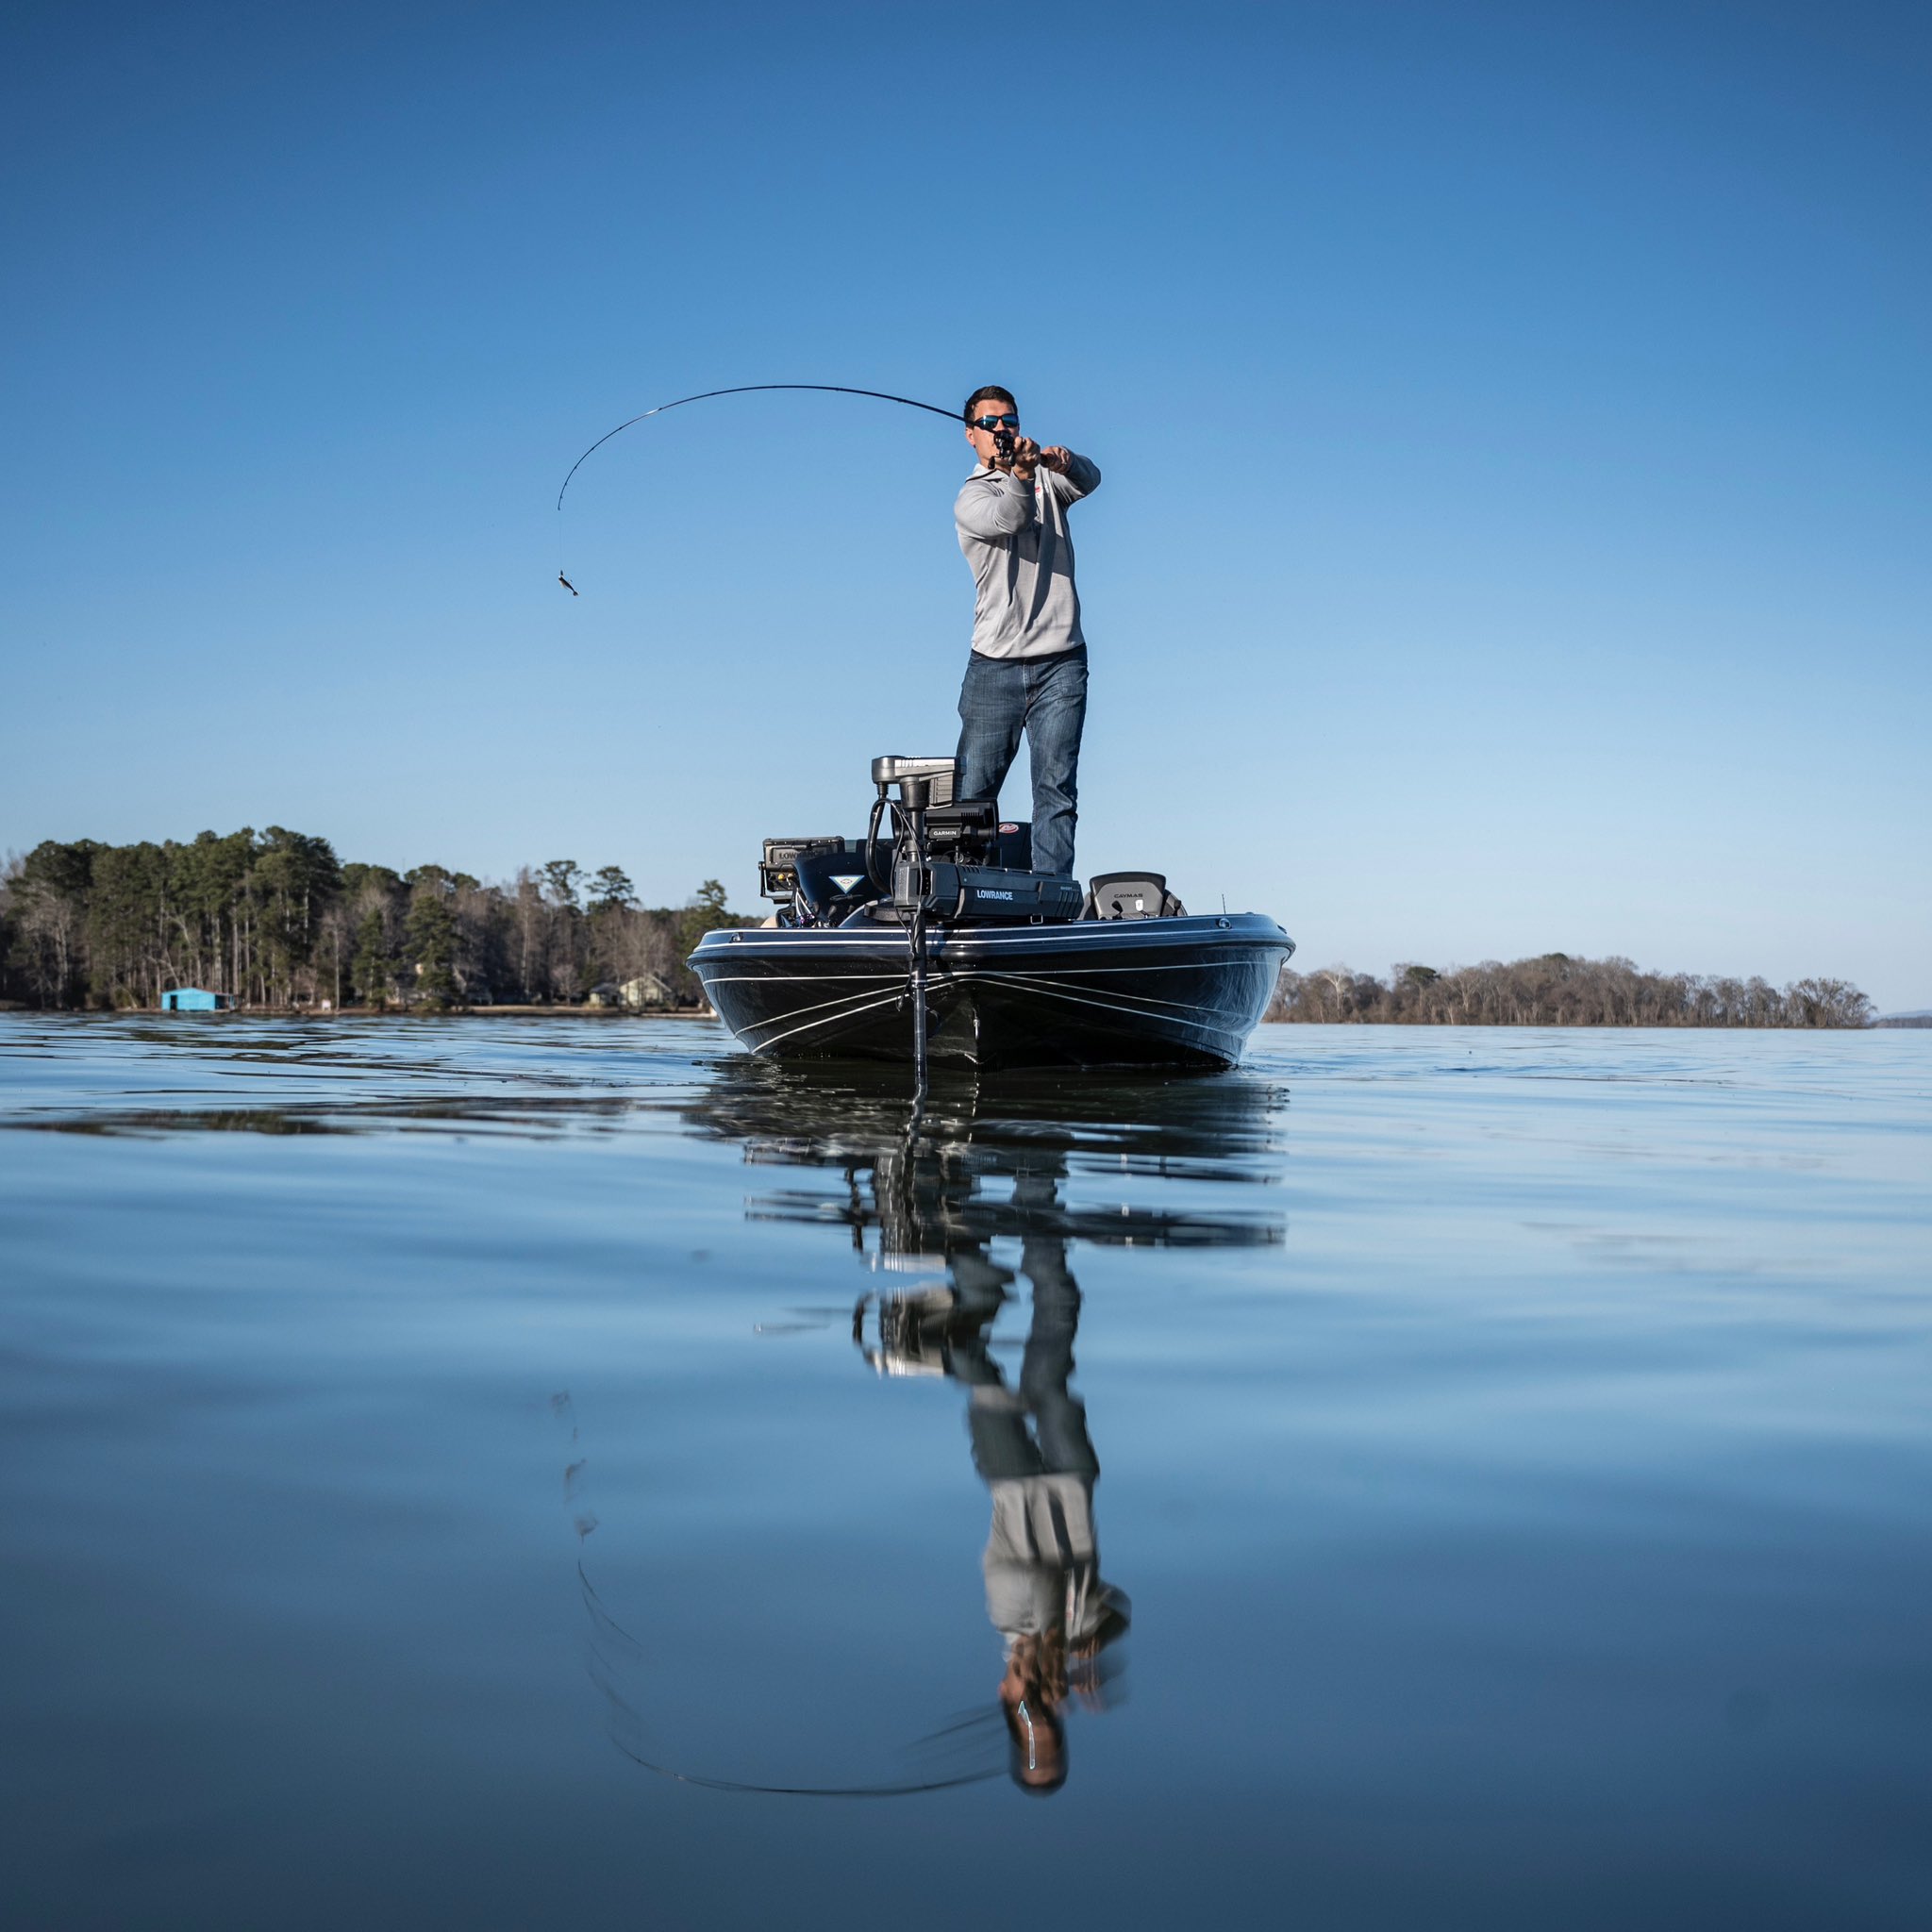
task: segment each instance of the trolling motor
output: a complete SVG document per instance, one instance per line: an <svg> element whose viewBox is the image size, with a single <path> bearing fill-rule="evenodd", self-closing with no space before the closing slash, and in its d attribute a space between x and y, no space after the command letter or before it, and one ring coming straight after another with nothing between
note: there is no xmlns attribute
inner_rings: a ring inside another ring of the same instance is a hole
<svg viewBox="0 0 1932 1932"><path fill-rule="evenodd" d="M953 758L884 756L872 761L875 797L865 844L869 872L880 848L876 833L890 805L894 833L891 884L873 875L883 895L874 914L895 920L908 927L914 1041L915 1108L923 1105L927 1090L927 925L935 918L950 923L1041 923L1074 919L1082 907L1081 889L1074 878L1000 866L1002 834L995 800L958 800L954 794L956 770Z"/></svg>
<svg viewBox="0 0 1932 1932"><path fill-rule="evenodd" d="M909 983L913 1023L914 1077L913 1106L915 1122L928 1091L926 921L928 915L927 818L936 784L942 782L947 805L952 803L953 761L944 759L889 757L874 758L872 769L876 794L868 830L867 852L869 871L876 846L874 835L893 785L900 794L894 809L896 839L890 903L891 911L905 919L908 936Z"/></svg>
<svg viewBox="0 0 1932 1932"><path fill-rule="evenodd" d="M1069 922L1082 917L1086 900L1076 878L1032 871L1029 827L999 821L996 801L957 799L955 759L888 755L873 759L874 800L865 838L767 839L760 869L762 892L779 906L775 924L792 926L900 925L908 932L908 992L913 1010L916 1104L925 1097L929 925L936 921L949 929Z"/></svg>
<svg viewBox="0 0 1932 1932"><path fill-rule="evenodd" d="M1070 875L1041 874L1030 869L1030 848L1020 851L1021 827L1001 825L993 800L956 800L954 758L889 756L874 759L871 771L876 793L867 841L869 861L883 850L877 832L889 805L893 822L891 882L874 871L871 875L882 897L879 914L908 924L916 912L952 924L1041 924L1078 918L1084 902L1080 887Z"/></svg>

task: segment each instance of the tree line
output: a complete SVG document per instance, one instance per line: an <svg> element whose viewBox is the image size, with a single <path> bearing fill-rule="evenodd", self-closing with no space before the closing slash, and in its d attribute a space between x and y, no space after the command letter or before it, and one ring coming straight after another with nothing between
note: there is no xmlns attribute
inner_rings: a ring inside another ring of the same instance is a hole
<svg viewBox="0 0 1932 1932"><path fill-rule="evenodd" d="M327 840L274 826L176 842L45 841L0 873L0 996L47 1008L152 1008L171 987L196 986L248 1006L442 1009L461 1006L578 1003L599 986L642 980L675 1002L697 1005L702 992L683 960L706 930L747 924L728 911L723 886L708 879L683 908L642 908L622 868L554 860L495 884L431 863L407 872L338 859ZM1340 966L1305 974L1284 970L1267 1017L1286 1022L1444 1024L1860 1027L1874 1024L1872 1002L1848 981L1808 976L1778 989L1758 978L1642 972L1626 958L1586 959L1556 954L1446 970L1402 962L1384 980Z"/></svg>
<svg viewBox="0 0 1932 1932"><path fill-rule="evenodd" d="M1799 978L1780 990L1758 978L1644 972L1621 957L1591 960L1552 952L1536 958L1439 971L1424 965L1398 963L1385 980L1341 966L1304 974L1284 970L1267 1017L1272 1020L1312 1023L1738 1027L1863 1027L1874 1024L1872 1001L1849 981L1821 977Z"/></svg>
<svg viewBox="0 0 1932 1932"><path fill-rule="evenodd" d="M340 861L327 840L275 826L118 847L94 841L46 841L8 864L0 879L0 995L45 1008L146 1008L174 987L199 987L246 1006L441 1009L468 1005L576 1003L602 982L652 981L675 1003L698 1004L701 989L682 962L704 931L745 923L727 911L724 887L708 879L684 908L641 908L627 875L613 864L590 872L566 858L522 870L508 883L491 883L431 863L400 874L384 866Z"/></svg>

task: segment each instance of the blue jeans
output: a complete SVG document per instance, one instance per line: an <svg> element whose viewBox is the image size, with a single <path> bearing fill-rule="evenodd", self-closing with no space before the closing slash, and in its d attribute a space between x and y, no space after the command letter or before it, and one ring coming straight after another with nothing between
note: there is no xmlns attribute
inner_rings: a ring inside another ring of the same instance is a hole
<svg viewBox="0 0 1932 1932"><path fill-rule="evenodd" d="M1037 872L1071 874L1074 868L1077 764L1087 700L1087 650L1081 647L1036 658L996 659L972 652L958 708L963 724L957 755L956 796L961 799L995 799L1016 757L1023 728L1029 741L1032 783L1032 863Z"/></svg>

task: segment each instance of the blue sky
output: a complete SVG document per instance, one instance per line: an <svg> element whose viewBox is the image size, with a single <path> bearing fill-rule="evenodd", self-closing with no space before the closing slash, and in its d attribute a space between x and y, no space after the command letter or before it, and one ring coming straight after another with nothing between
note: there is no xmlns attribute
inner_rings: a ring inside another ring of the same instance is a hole
<svg viewBox="0 0 1932 1932"><path fill-rule="evenodd" d="M972 599L948 514L966 448L939 419L841 398L736 397L639 425L578 473L560 535L578 600L558 588L557 484L581 448L625 415L691 390L779 379L861 384L951 405L988 379L1017 390L1031 431L1092 454L1108 480L1074 520L1094 677L1082 781L1082 867L1162 866L1186 899L1275 912L1311 964L1618 952L1654 968L1851 975L1887 1008L1932 1004L1927 625L1932 611L1932 15L1915 7L1355 5L1151 8L427 7L14 7L0 42L4 580L0 580L0 848L86 835L116 841L276 823L327 835L343 857L502 874L556 857L623 865L655 903L718 874L748 908L761 835L858 829L874 752L950 750Z"/></svg>

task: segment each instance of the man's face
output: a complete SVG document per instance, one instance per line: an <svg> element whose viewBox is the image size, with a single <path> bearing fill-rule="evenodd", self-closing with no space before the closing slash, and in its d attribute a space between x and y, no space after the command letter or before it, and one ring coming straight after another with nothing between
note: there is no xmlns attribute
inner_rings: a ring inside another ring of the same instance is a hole
<svg viewBox="0 0 1932 1932"><path fill-rule="evenodd" d="M981 463L991 466L997 448L995 432L979 428L977 423L999 417L1017 417L1017 407L991 398L974 407L974 421L967 424L966 436ZM1015 436L1019 433L1016 420L1004 425Z"/></svg>

